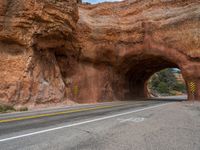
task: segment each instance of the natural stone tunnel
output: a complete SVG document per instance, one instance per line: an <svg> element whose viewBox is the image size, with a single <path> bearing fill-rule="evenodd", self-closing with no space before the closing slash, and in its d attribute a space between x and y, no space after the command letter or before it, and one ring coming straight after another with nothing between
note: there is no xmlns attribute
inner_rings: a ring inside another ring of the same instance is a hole
<svg viewBox="0 0 200 150"><path fill-rule="evenodd" d="M97 91L94 99L101 99L98 95L104 95L101 89L103 86L104 92L110 93L108 99L126 99L143 98L146 96L145 87L146 80L154 73L162 69L170 67L176 67L180 69L188 86L188 91L189 99L200 99L199 94L199 82L200 72L198 71L200 66L199 61L199 53L200 49L199 44L200 38L196 31L198 31L200 10L199 9L199 2L194 0L188 3L185 1L179 1L175 2L169 1L162 2L158 1L126 1L118 3L110 3L95 5L79 5L79 11L80 17L78 23L78 30L82 47L82 51L81 62L87 62L91 64L104 64L104 70L107 70L108 75L103 74L103 79L97 77L92 75L96 80L103 80ZM196 85L195 93L191 93L189 84L192 82ZM107 77L106 86L102 83ZM98 69L93 71L99 73ZM95 82L93 86L98 87ZM109 87L107 91L105 87Z"/></svg>
<svg viewBox="0 0 200 150"><path fill-rule="evenodd" d="M40 1L30 0L2 0L0 3L0 102L4 103L21 104L34 104L59 103L69 100L81 103L97 102L119 100L123 100L146 97L145 85L148 78L154 73L162 69L170 67L176 67L180 69L188 87L188 99L200 100L200 18L200 4L199 0L182 1L183 0L171 1L131 0L126 0L121 2L97 4L97 5L82 4L75 0L68 1L64 0L55 1L49 0ZM190 89L192 83L195 87L195 92Z"/></svg>
<svg viewBox="0 0 200 150"><path fill-rule="evenodd" d="M154 73L166 68L174 68L178 66L172 62L170 62L164 58L161 58L157 56L153 56L149 55L151 56L142 56L138 57L136 56L133 58L126 58L128 61L126 65L125 66L129 68L123 69L128 71L124 72L123 73L125 77L125 87L121 87L124 88L126 92L124 95L126 100L128 99L143 98L147 98L146 84L148 80ZM119 67L122 68L124 67Z"/></svg>

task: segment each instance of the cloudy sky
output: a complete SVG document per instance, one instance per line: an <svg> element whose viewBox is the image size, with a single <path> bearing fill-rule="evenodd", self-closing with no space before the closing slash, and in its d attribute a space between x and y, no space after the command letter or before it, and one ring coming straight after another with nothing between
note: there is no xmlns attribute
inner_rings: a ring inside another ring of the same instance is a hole
<svg viewBox="0 0 200 150"><path fill-rule="evenodd" d="M82 0L83 2L96 3L108 1L110 2L117 1L123 1L121 0Z"/></svg>

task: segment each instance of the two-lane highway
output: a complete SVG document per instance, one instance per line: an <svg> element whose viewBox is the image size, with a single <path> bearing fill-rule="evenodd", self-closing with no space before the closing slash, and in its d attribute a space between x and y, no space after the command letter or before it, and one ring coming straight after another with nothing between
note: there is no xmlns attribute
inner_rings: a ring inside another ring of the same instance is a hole
<svg viewBox="0 0 200 150"><path fill-rule="evenodd" d="M55 126L59 126L63 124L69 124L78 123L87 120L92 120L94 119L117 114L121 114L123 112L129 112L130 110L134 110L138 108L144 108L148 106L152 106L163 103L163 101L150 101L148 102L144 101L141 101L137 102L128 102L108 103L91 105L79 106L72 108L60 108L49 110L45 110L29 112L18 113L8 114L4 114L0 115L0 137L5 137L9 137L6 135L19 132L19 136L21 131L28 131L32 130L39 131L35 129L42 129L40 128L48 129ZM0 141L4 140L1 138Z"/></svg>
<svg viewBox="0 0 200 150"><path fill-rule="evenodd" d="M142 125L153 117L152 112L158 110L162 110L171 105L175 105L181 102L175 102L152 100L150 101L119 102L89 105L61 108L21 113L5 114L0 115L0 149L5 150L13 150L34 149L32 150L51 149L75 150L84 149L93 150L97 149L102 150L107 149L138 149L132 145L136 142L138 134L133 134L133 130L140 124ZM129 137L128 133L132 133L134 137ZM139 126L137 130L141 130ZM117 143L112 145L111 143ZM143 113L145 114L138 114Z"/></svg>

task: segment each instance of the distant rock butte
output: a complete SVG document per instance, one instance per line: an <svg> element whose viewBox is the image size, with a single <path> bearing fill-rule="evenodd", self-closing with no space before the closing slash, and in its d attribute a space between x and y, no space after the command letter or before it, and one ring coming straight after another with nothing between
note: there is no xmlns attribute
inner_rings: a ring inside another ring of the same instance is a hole
<svg viewBox="0 0 200 150"><path fill-rule="evenodd" d="M45 0L41 1L37 0L0 0L0 7L0 103L25 104L35 104L58 103L68 100L72 100L76 102L83 103L133 99L138 98L144 98L148 96L146 83L150 76L159 70L171 67L177 67L181 69L184 78L188 86L189 100L193 99L200 100L200 4L199 0L179 0L175 1L165 0L129 0L121 2L109 3L103 3L94 5L84 4L78 4L80 0ZM191 89L191 83L194 83L195 90Z"/></svg>

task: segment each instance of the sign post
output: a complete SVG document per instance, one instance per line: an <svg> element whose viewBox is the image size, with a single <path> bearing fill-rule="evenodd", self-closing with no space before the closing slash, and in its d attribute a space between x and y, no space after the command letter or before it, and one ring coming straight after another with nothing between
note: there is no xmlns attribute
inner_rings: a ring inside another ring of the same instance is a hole
<svg viewBox="0 0 200 150"><path fill-rule="evenodd" d="M189 81L189 85L190 91L193 97L192 97L194 101L195 99L195 95L197 87L196 86L195 82L191 81L190 83Z"/></svg>

